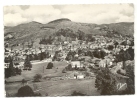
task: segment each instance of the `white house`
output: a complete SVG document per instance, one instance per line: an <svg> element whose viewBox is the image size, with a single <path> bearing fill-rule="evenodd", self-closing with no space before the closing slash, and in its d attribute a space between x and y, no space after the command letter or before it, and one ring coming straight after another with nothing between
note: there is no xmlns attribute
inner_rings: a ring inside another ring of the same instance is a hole
<svg viewBox="0 0 137 100"><path fill-rule="evenodd" d="M83 75L77 75L77 79L84 79L86 77Z"/></svg>
<svg viewBox="0 0 137 100"><path fill-rule="evenodd" d="M101 60L99 63L99 67L104 67L104 69L107 65L108 67L112 65L113 65L112 59L103 59L105 60Z"/></svg>
<svg viewBox="0 0 137 100"><path fill-rule="evenodd" d="M72 68L75 68L76 65L78 68L83 67L83 63L82 65L80 61L73 61L71 62Z"/></svg>

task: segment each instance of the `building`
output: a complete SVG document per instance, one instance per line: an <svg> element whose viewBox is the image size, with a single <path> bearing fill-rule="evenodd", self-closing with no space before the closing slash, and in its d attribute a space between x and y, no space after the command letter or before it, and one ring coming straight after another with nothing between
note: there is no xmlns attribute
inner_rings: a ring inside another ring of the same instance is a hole
<svg viewBox="0 0 137 100"><path fill-rule="evenodd" d="M77 68L79 68L83 67L83 63L82 65L80 61L73 61L71 62L72 68L75 68L77 65Z"/></svg>

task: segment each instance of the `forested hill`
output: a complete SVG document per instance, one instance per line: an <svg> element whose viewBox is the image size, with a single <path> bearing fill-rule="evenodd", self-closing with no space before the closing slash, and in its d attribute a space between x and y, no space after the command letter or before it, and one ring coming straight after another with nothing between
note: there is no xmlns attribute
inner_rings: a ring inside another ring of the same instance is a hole
<svg viewBox="0 0 137 100"><path fill-rule="evenodd" d="M37 22L33 21L28 23L21 24L13 27L6 27L5 25L4 31L4 35L5 41L10 41L11 43L20 42L27 42L31 40L36 40L40 39L44 37L46 38L50 36L55 38L59 32L61 35L68 36L70 35L77 36L78 32L80 32L84 34L100 35L109 36L109 35L112 36L125 36L125 35L129 36L133 36L134 32L134 23L132 22L123 22L119 23L103 24L99 25L90 23L82 23L74 22L69 19L65 18L61 19L54 20L46 24L44 24Z"/></svg>

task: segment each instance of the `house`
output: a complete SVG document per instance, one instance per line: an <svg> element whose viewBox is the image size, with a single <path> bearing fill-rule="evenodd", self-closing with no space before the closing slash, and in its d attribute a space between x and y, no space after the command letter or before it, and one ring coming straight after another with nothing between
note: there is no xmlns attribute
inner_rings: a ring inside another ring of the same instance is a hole
<svg viewBox="0 0 137 100"><path fill-rule="evenodd" d="M84 79L86 77L83 75L77 75L77 79Z"/></svg>
<svg viewBox="0 0 137 100"><path fill-rule="evenodd" d="M108 67L113 65L112 59L107 59L109 58L102 60L99 62L99 67L104 67L104 69L107 65Z"/></svg>
<svg viewBox="0 0 137 100"><path fill-rule="evenodd" d="M80 61L73 61L71 62L72 68L75 68L77 65L78 68L83 67L83 63L82 65Z"/></svg>
<svg viewBox="0 0 137 100"><path fill-rule="evenodd" d="M74 79L84 79L85 77L85 75L76 71L72 74L74 75Z"/></svg>

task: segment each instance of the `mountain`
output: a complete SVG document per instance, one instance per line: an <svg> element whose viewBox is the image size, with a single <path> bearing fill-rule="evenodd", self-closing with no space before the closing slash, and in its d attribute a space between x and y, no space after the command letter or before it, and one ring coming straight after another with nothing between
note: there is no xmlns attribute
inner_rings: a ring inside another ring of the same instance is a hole
<svg viewBox="0 0 137 100"><path fill-rule="evenodd" d="M79 30L85 33L85 34L100 35L106 35L104 36L111 35L119 35L126 36L124 35L133 36L134 32L134 23L132 22L123 22L119 23L103 24L100 25L88 23L83 23L73 22L69 19L65 18L62 19L60 19L54 20L46 24L39 23L34 21L27 23L21 24L16 26L10 27L5 26L4 29L5 42L6 41L7 41L14 44L17 43L21 43L31 41L29 40L39 41L40 39L45 37L46 38L50 36L55 37L56 34L59 30L64 29L68 29L74 32L73 33L73 34L77 34L78 30ZM8 38L9 34L11 35L9 36L13 38Z"/></svg>

